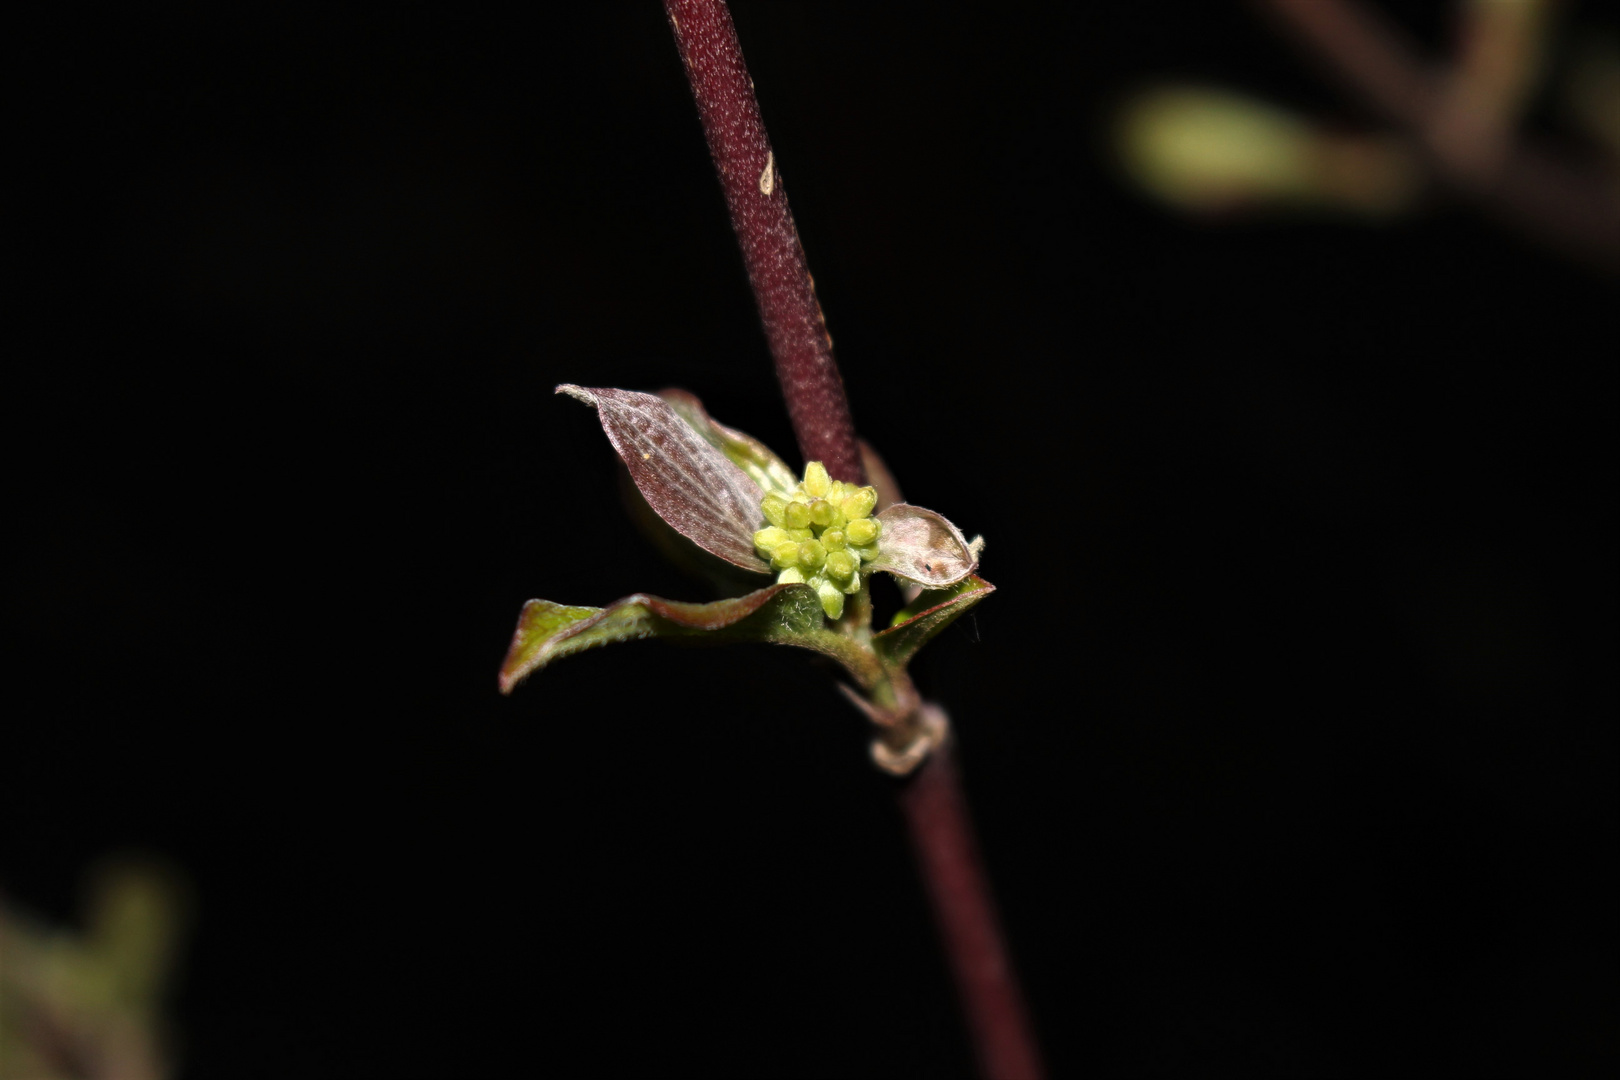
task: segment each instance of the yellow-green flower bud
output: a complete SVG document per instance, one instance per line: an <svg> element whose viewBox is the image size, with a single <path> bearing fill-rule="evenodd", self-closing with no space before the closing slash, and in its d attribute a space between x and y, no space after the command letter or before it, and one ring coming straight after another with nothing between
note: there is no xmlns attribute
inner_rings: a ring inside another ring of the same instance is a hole
<svg viewBox="0 0 1620 1080"><path fill-rule="evenodd" d="M820 538L822 543L829 552L841 551L846 545L846 535L842 528L832 527L823 532Z"/></svg>
<svg viewBox="0 0 1620 1080"><path fill-rule="evenodd" d="M841 616L844 606L844 593L829 582L823 581L817 588L818 596L826 616L830 619L837 619Z"/></svg>
<svg viewBox="0 0 1620 1080"><path fill-rule="evenodd" d="M806 466L803 483L804 491L814 498L823 498L830 493L832 481L823 463L818 461L811 461Z"/></svg>
<svg viewBox="0 0 1620 1080"><path fill-rule="evenodd" d="M796 567L791 567L781 571L777 578L777 584L785 584L804 583L804 577L801 571Z"/></svg>
<svg viewBox="0 0 1620 1080"><path fill-rule="evenodd" d="M839 550L833 550L826 555L825 568L829 577L842 581L854 574L858 565L858 559L847 551Z"/></svg>
<svg viewBox="0 0 1620 1080"><path fill-rule="evenodd" d="M785 542L774 549L772 557L774 565L780 568L794 567L797 563L800 549L799 543Z"/></svg>
<svg viewBox="0 0 1620 1080"><path fill-rule="evenodd" d="M834 480L831 485L831 489L826 497L837 506L855 489L843 481Z"/></svg>
<svg viewBox="0 0 1620 1080"><path fill-rule="evenodd" d="M790 537L786 531L776 526L770 526L755 533L753 537L754 546L763 554L769 555L780 545L789 541Z"/></svg>
<svg viewBox="0 0 1620 1080"><path fill-rule="evenodd" d="M809 503L812 525L824 528L832 524L837 512L830 502L821 498L816 498Z"/></svg>
<svg viewBox="0 0 1620 1080"><path fill-rule="evenodd" d="M813 533L811 529L807 528L801 528L799 529L791 529L785 530L785 534L788 540L799 543L809 540L813 538Z"/></svg>
<svg viewBox="0 0 1620 1080"><path fill-rule="evenodd" d="M824 565L827 559L826 549L820 541L810 539L798 545L798 564L809 570L815 570Z"/></svg>
<svg viewBox="0 0 1620 1080"><path fill-rule="evenodd" d="M784 513L788 501L778 494L773 493L765 496L762 505L762 510L767 521L773 526L784 527L786 523Z"/></svg>
<svg viewBox="0 0 1620 1080"><path fill-rule="evenodd" d="M795 500L786 504L783 514L785 526L791 529L798 529L810 527L811 522L811 514L809 506L802 502Z"/></svg>
<svg viewBox="0 0 1620 1080"><path fill-rule="evenodd" d="M855 547L866 547L871 545L875 542L881 531L881 523L870 518L862 518L849 522L844 531L848 543Z"/></svg>
<svg viewBox="0 0 1620 1080"><path fill-rule="evenodd" d="M852 521L867 518L876 506L877 494L874 488L870 486L865 486L857 489L846 497L842 505L842 509L847 518Z"/></svg>
<svg viewBox="0 0 1620 1080"><path fill-rule="evenodd" d="M875 545L860 547L852 547L848 550L859 555L863 561L873 561L879 557L879 548Z"/></svg>

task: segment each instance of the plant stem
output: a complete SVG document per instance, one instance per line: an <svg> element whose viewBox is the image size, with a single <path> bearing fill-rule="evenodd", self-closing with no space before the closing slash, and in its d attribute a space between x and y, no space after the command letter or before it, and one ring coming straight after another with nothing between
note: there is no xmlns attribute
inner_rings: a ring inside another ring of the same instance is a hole
<svg viewBox="0 0 1620 1080"><path fill-rule="evenodd" d="M665 0L665 7L698 107L700 118L742 252L796 436L806 460L821 460L834 478L860 483L866 482L847 398L783 185L728 10L720 0Z"/></svg>
<svg viewBox="0 0 1620 1080"><path fill-rule="evenodd" d="M912 847L928 885L929 897L964 1006L982 1076L999 1080L1033 1080L1044 1072L1015 974L1011 969L957 771L953 740L948 738L917 770L902 789L899 800L909 828Z"/></svg>
<svg viewBox="0 0 1620 1080"><path fill-rule="evenodd" d="M847 400L827 332L728 9L721 0L664 0L742 251L800 447L807 460L821 460L835 477L864 482L865 475ZM990 1080L1036 1080L1044 1072L981 862L949 738L899 787L899 802L934 911L983 1076Z"/></svg>

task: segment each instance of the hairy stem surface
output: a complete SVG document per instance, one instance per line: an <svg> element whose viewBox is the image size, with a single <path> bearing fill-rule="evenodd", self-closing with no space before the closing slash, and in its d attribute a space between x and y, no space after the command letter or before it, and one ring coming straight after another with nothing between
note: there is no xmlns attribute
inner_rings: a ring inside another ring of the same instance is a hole
<svg viewBox="0 0 1620 1080"><path fill-rule="evenodd" d="M927 883L931 903L964 1006L982 1076L998 1080L1031 1080L1042 1075L1042 1066L1015 973L1011 970L989 885L981 864L971 819L962 792L952 740L948 740L909 778L899 797L908 825L912 846Z"/></svg>
<svg viewBox="0 0 1620 1080"><path fill-rule="evenodd" d="M843 385L832 354L832 347L729 12L721 0L665 0L665 8L691 85L761 315L800 448L806 460L821 460L835 478L865 483L866 477ZM949 740L899 788L899 801L939 927L983 1075L991 1080L1035 1080L1042 1075L1041 1063L981 863Z"/></svg>
<svg viewBox="0 0 1620 1080"><path fill-rule="evenodd" d="M806 460L821 460L834 478L859 483L866 482L847 398L784 189L728 9L720 0L666 0L665 8L695 97L706 139L717 170L797 438Z"/></svg>

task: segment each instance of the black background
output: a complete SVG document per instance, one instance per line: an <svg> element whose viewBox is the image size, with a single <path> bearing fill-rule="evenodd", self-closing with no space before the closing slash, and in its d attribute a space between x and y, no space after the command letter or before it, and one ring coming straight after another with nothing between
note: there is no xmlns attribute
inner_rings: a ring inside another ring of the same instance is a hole
<svg viewBox="0 0 1620 1080"><path fill-rule="evenodd" d="M863 722L800 654L763 647L702 652L641 643L578 656L501 699L494 673L525 598L601 604L631 591L704 598L639 539L617 501L612 453L588 409L550 394L555 383L694 390L717 416L797 458L700 130L661 11L645 3L498 15L397 6L371 13L146 9L119 22L85 14L12 39L16 157L7 169L9 514L6 702L0 732L0 881L15 902L66 923L84 866L118 849L152 850L185 868L198 904L175 1010L187 1077L431 1077L512 1074L964 1075L971 1062L886 780L867 764ZM868 5L740 4L737 21L863 433L885 453L911 499L990 539L983 572L1001 591L918 660L918 681L952 713L991 871L1055 1073L1602 1071L1616 1056L1616 400L1613 284L1446 201L1387 229L1333 221L1198 224L1167 215L1123 186L1104 153L1104 121L1125 92L1160 74L1220 81L1351 127L1372 122L1244 8L1155 2L1018 13ZM1429 49L1447 47L1447 7L1417 4L1397 14ZM1557 140L1557 110L1542 103L1532 121Z"/></svg>

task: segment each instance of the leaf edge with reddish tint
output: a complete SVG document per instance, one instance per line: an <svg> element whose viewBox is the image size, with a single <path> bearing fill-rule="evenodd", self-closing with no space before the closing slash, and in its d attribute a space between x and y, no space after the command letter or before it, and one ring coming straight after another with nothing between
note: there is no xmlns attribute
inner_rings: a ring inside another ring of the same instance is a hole
<svg viewBox="0 0 1620 1080"><path fill-rule="evenodd" d="M605 434L649 506L674 530L710 553L742 569L761 574L770 573L769 564L753 549L752 534L766 524L760 505L765 493L756 481L658 395L615 388L559 384L555 390L593 407Z"/></svg>
<svg viewBox="0 0 1620 1080"><path fill-rule="evenodd" d="M672 601L642 593L626 596L603 608L570 606L537 599L526 602L498 678L501 693L508 694L524 679L554 661L602 645L645 638L681 639L702 644L761 642L794 645L816 651L838 661L865 686L881 674L851 639L826 628L815 589L803 584L777 584L742 596L705 603Z"/></svg>
<svg viewBox="0 0 1620 1080"><path fill-rule="evenodd" d="M996 591L996 587L975 573L971 574L945 589L924 591L912 604L918 609L909 618L874 635L871 644L883 663L891 669L904 667L934 637L987 596ZM951 595L942 597L930 595L949 591Z"/></svg>

